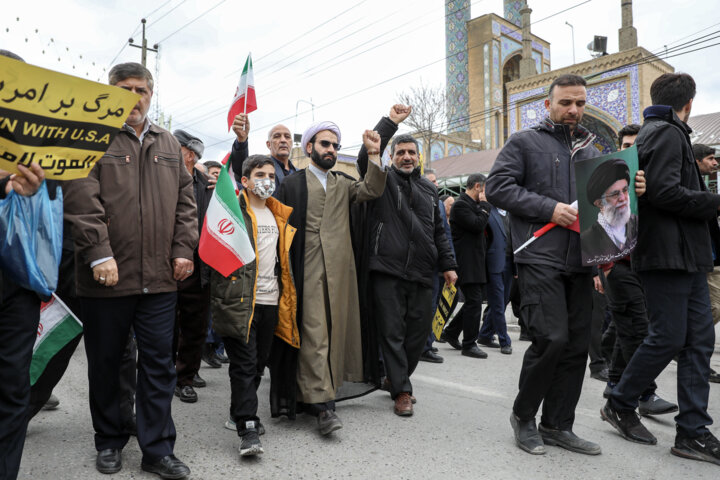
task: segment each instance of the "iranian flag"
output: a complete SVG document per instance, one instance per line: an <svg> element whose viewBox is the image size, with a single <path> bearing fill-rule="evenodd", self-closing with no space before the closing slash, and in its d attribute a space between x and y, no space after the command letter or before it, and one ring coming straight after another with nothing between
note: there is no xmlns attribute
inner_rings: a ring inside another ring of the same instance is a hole
<svg viewBox="0 0 720 480"><path fill-rule="evenodd" d="M228 131L230 130L235 116L241 113L249 113L256 110L257 106L254 83L254 77L251 56L249 53L244 67L227 117L228 123Z"/></svg>
<svg viewBox="0 0 720 480"><path fill-rule="evenodd" d="M33 353L30 368L30 382L33 386L45 369L49 361L69 342L83 331L82 323L62 301L54 293L49 302L41 303L40 322L38 328L38 335L33 348Z"/></svg>
<svg viewBox="0 0 720 480"><path fill-rule="evenodd" d="M221 170L205 216L198 249L199 256L208 265L226 277L239 268L255 259L255 253L251 244L235 190L228 171L230 162L227 162Z"/></svg>

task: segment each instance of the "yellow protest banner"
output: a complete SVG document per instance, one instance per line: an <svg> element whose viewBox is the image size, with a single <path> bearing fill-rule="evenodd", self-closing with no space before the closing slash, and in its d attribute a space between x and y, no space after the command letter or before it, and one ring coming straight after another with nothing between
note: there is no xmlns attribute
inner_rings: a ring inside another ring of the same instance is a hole
<svg viewBox="0 0 720 480"><path fill-rule="evenodd" d="M0 170L19 174L18 165L28 166L32 162L38 163L45 171L46 178L64 180L86 177L95 164L106 151L138 100L138 95L120 88L102 84L45 69L0 55Z"/></svg>
<svg viewBox="0 0 720 480"><path fill-rule="evenodd" d="M452 313L457 303L456 299L457 289L454 285L448 284L446 283L442 290L437 309L434 316L432 327L435 338L439 340L445 324Z"/></svg>

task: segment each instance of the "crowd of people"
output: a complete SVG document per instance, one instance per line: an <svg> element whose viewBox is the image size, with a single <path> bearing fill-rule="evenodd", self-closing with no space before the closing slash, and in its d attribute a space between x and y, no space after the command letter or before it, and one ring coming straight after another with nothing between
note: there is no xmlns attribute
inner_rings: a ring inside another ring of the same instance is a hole
<svg viewBox="0 0 720 480"><path fill-rule="evenodd" d="M572 433L590 349L604 352L595 376L608 381L600 416L631 442L657 443L638 416L678 412L674 455L720 464L720 444L707 427L713 422L707 412L710 380L719 380L709 365L714 346L714 323L720 315L720 282L713 270L720 262L719 195L708 191L701 176L717 169L712 148L691 144L687 125L696 83L686 74L664 74L653 83L644 126L628 125L619 132L619 148L637 147L640 169L631 182L639 199L637 220L629 217L629 172L610 164L589 193L576 191L573 163L599 156L592 133L580 125L587 97L584 78L563 74L551 84L545 104L549 115L535 127L510 136L488 175L470 174L459 197L439 196L435 172L421 172L418 140L396 132L413 107L395 104L373 129L363 132L356 179L334 169L342 135L336 122L317 122L305 129L300 145L310 165L298 170L291 160L293 137L285 125L271 127L266 144L269 154L250 154L248 115L237 114L231 128L236 136L227 163L199 162L205 150L202 140L180 129L171 134L147 118L153 91L153 75L139 63L122 63L110 69L108 83L141 95L107 152L86 178L62 182L69 253L59 275L75 279L66 301L83 322L97 471L108 474L122 470L122 449L134 434L142 452L141 468L167 479L185 478L191 470L173 454L176 434L170 408L173 397L192 404L205 383L198 373L202 360L216 368L227 362L230 384L228 428L238 431L240 457L263 454L257 391L264 373L269 368L271 416L293 419L301 412L316 417L318 432L324 437L343 427L335 402L379 389L389 391L396 416L413 416L415 397L411 377L419 361L442 363L430 329L443 285L456 285L465 301L439 337L469 358L487 358L480 346L513 354L504 314L512 299L527 346L510 421L517 447L533 455L545 454L547 444L590 455L601 454L601 446ZM52 387L32 396L28 375L41 298L2 274L0 317L0 479L16 479L28 421L51 397ZM198 241L222 170L232 173L254 260L226 275L207 265L198 254ZM637 229L637 244L631 254L595 268L582 263L579 234L568 228L579 215L572 202L584 194L602 208L599 220L611 243L620 247L629 229ZM43 181L43 170L35 164L0 179L0 195L34 195ZM678 406L657 396L654 380L674 358L678 364ZM560 225L517 254L512 253L548 221ZM391 164L384 167L380 156L389 144Z"/></svg>

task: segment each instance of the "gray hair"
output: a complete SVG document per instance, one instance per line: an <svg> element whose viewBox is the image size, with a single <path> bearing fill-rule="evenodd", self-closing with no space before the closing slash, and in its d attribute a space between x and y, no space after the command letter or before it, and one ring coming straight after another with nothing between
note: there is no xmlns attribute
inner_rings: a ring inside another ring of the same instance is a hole
<svg viewBox="0 0 720 480"><path fill-rule="evenodd" d="M141 64L133 62L128 62L113 66L109 73L109 85L115 85L119 82L129 78L137 78L146 79L149 90L153 91L154 87L154 81L151 72Z"/></svg>

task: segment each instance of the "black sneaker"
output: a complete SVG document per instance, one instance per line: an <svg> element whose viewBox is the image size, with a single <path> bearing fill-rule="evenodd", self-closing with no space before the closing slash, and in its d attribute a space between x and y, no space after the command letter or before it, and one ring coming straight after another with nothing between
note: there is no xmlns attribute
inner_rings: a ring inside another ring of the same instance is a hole
<svg viewBox="0 0 720 480"><path fill-rule="evenodd" d="M710 370L709 381L713 383L720 383L720 375L718 372L711 368Z"/></svg>
<svg viewBox="0 0 720 480"><path fill-rule="evenodd" d="M671 453L677 456L696 460L705 461L720 465L720 442L712 433L707 432L699 437L691 439L677 432L676 437L675 444L671 449Z"/></svg>
<svg viewBox="0 0 720 480"><path fill-rule="evenodd" d="M612 407L609 400L601 410L601 418L609 423L626 439L638 443L649 445L655 445L657 440L644 426L640 421L638 414L634 411L625 412L616 410Z"/></svg>
<svg viewBox="0 0 720 480"><path fill-rule="evenodd" d="M246 430L246 433L240 436L241 442L239 449L239 453L241 457L259 455L265 453L261 444L257 430L252 430Z"/></svg>

